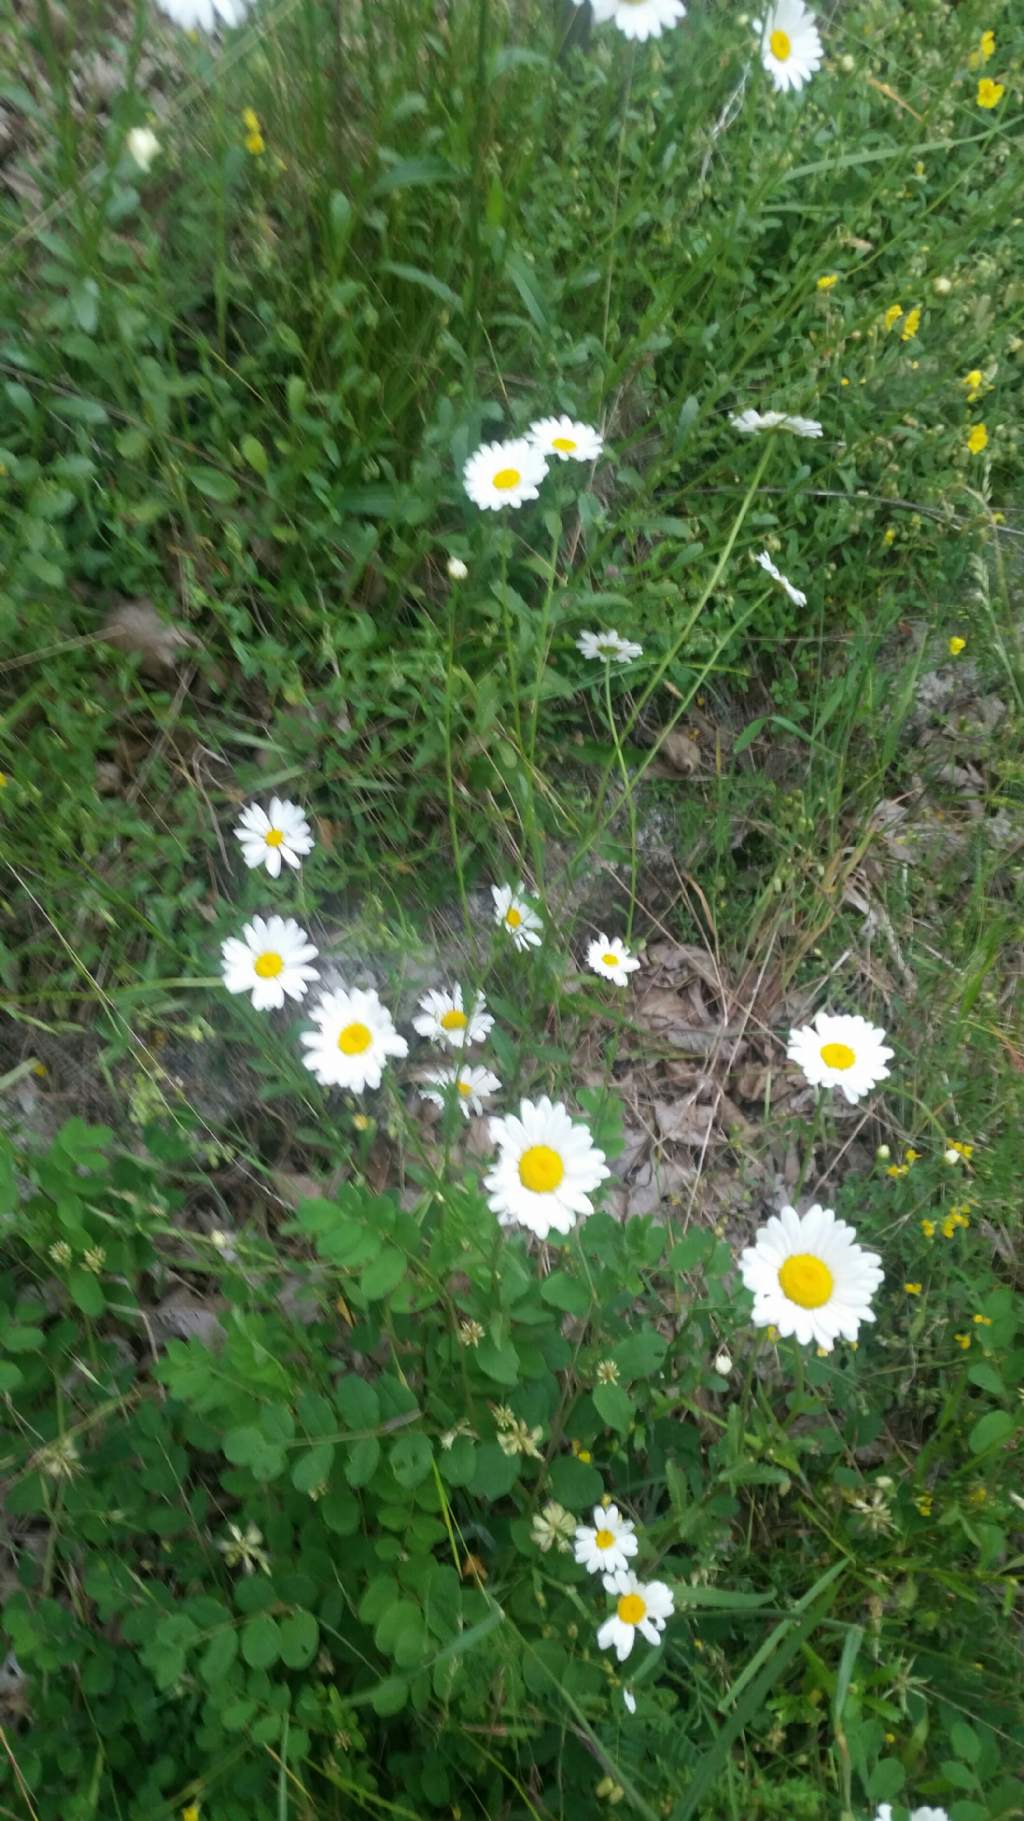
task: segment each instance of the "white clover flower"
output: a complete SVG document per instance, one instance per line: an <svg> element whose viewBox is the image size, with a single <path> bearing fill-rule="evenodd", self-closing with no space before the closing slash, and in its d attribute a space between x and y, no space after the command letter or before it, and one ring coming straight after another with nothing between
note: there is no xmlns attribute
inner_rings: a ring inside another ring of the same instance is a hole
<svg viewBox="0 0 1024 1821"><path fill-rule="evenodd" d="M270 1562L266 1551L263 1546L263 1534L257 1526L250 1524L244 1530L230 1521L227 1526L228 1536L217 1541L217 1548L223 1553L227 1565L231 1567L241 1566L246 1575L250 1575L258 1568L261 1572L270 1573Z"/></svg>
<svg viewBox="0 0 1024 1821"><path fill-rule="evenodd" d="M807 597L805 593L794 586L776 566L768 551L764 550L757 555L756 560L765 572L780 585L794 604L801 607L807 605Z"/></svg>
<svg viewBox="0 0 1024 1821"><path fill-rule="evenodd" d="M815 1204L802 1217L788 1206L758 1230L753 1245L742 1252L739 1263L744 1284L754 1295L753 1323L759 1327L773 1325L782 1336L793 1335L801 1345L814 1344L828 1353L838 1338L855 1341L861 1323L875 1321L870 1299L883 1281L880 1257L858 1246L854 1229L836 1217L833 1211Z"/></svg>
<svg viewBox="0 0 1024 1821"><path fill-rule="evenodd" d="M234 832L241 845L246 866L252 869L262 865L271 876L276 878L280 874L282 861L297 870L302 858L312 850L314 843L309 824L300 808L292 802L273 797L267 811L255 803L245 809Z"/></svg>
<svg viewBox="0 0 1024 1821"><path fill-rule="evenodd" d="M777 91L800 90L823 62L823 48L814 17L800 0L778 0L767 17L754 27L760 37L761 59Z"/></svg>
<svg viewBox="0 0 1024 1821"><path fill-rule="evenodd" d="M586 462L595 461L601 454L604 446L602 434L593 427L573 420L567 416L540 419L530 425L528 436L532 444L548 458L556 458L563 462L572 460Z"/></svg>
<svg viewBox="0 0 1024 1821"><path fill-rule="evenodd" d="M485 1012L486 1001L482 993L475 994L469 1012L465 1010L461 986L457 984L448 991L429 990L419 1002L420 1014L413 1018L414 1029L420 1034L455 1048L462 1048L485 1040L494 1023L493 1017Z"/></svg>
<svg viewBox="0 0 1024 1821"><path fill-rule="evenodd" d="M257 917L243 927L242 938L228 938L222 943L223 979L226 989L233 994L250 992L252 1004L256 1010L280 1009L288 998L301 1001L307 991L309 983L317 978L317 969L309 965L318 952L296 921L273 916L268 919Z"/></svg>
<svg viewBox="0 0 1024 1821"><path fill-rule="evenodd" d="M526 438L481 445L464 465L463 478L465 489L471 500L482 510L498 510L504 507L518 508L526 501L537 498L540 484L547 472L546 462L541 452Z"/></svg>
<svg viewBox="0 0 1024 1821"><path fill-rule="evenodd" d="M614 630L599 632L583 631L576 641L577 648L585 658L601 661L627 663L641 656L644 649L640 644L624 639Z"/></svg>
<svg viewBox="0 0 1024 1821"><path fill-rule="evenodd" d="M558 1553L568 1553L575 1526L575 1520L563 1506L554 1501L548 1501L540 1512L534 1514L532 1520L531 1539L542 1553L547 1553L554 1547Z"/></svg>
<svg viewBox="0 0 1024 1821"><path fill-rule="evenodd" d="M491 886L495 921L504 927L511 936L516 949L522 951L529 947L540 945L542 925L540 918L527 902L525 896L525 887L521 881L515 885Z"/></svg>
<svg viewBox="0 0 1024 1821"><path fill-rule="evenodd" d="M470 1114L483 1114L485 1102L501 1087L500 1079L485 1067L473 1067L462 1065L455 1068L431 1072L423 1078L433 1086L419 1088L421 1097L441 1107L445 1105L450 1092L453 1088L461 1111L468 1120Z"/></svg>
<svg viewBox="0 0 1024 1821"><path fill-rule="evenodd" d="M714 1366L716 1373L723 1377L728 1377L733 1369L733 1361L727 1350L723 1348L715 1357Z"/></svg>
<svg viewBox="0 0 1024 1821"><path fill-rule="evenodd" d="M748 408L730 417L730 421L734 428L745 435L776 429L786 429L797 435L809 438L819 438L822 434L822 425L815 420L774 411L764 413Z"/></svg>
<svg viewBox="0 0 1024 1821"><path fill-rule="evenodd" d="M603 932L588 946L587 961L591 970L625 988L628 983L629 974L639 968L640 961L632 955L621 938L608 938Z"/></svg>
<svg viewBox="0 0 1024 1821"><path fill-rule="evenodd" d="M659 1646L667 1619L674 1611L674 1598L668 1586L660 1581L641 1583L633 1572L623 1570L606 1578L606 1590L616 1596L616 1613L603 1623L596 1634L599 1649L614 1649L620 1663L631 1654L637 1631L652 1645Z"/></svg>
<svg viewBox="0 0 1024 1821"><path fill-rule="evenodd" d="M156 0L160 8L172 21L188 32L197 29L212 31L221 25L231 27L242 23L253 0Z"/></svg>
<svg viewBox="0 0 1024 1821"><path fill-rule="evenodd" d="M337 1086L356 1092L379 1087L383 1071L390 1057L404 1058L408 1052L407 1041L396 1031L391 1015L374 990L342 989L324 996L310 1014L318 1030L302 1032L301 1040L308 1052L302 1060L323 1086Z"/></svg>
<svg viewBox="0 0 1024 1821"><path fill-rule="evenodd" d="M130 130L125 137L125 146L129 155L143 173L148 173L150 167L161 151L161 145L155 133L147 127L138 127Z"/></svg>
<svg viewBox="0 0 1024 1821"><path fill-rule="evenodd" d="M613 22L624 36L632 40L643 42L660 36L665 28L673 25L685 16L686 8L682 0L590 0L595 24Z"/></svg>
<svg viewBox="0 0 1024 1821"><path fill-rule="evenodd" d="M574 1559L591 1573L611 1574L629 1567L629 1559L636 1554L639 1545L634 1524L623 1516L615 1505L598 1506L593 1509L593 1526L579 1525L575 1528Z"/></svg>
<svg viewBox="0 0 1024 1821"><path fill-rule="evenodd" d="M544 1096L538 1101L521 1100L519 1115L490 1119L490 1134L499 1148L499 1157L485 1178L489 1205L502 1226L522 1224L544 1240L551 1230L568 1234L580 1216L593 1212L590 1194L610 1174L603 1154L593 1143L588 1127L572 1121L565 1107Z"/></svg>
<svg viewBox="0 0 1024 1821"><path fill-rule="evenodd" d="M821 1010L811 1024L791 1031L787 1044L787 1058L798 1065L810 1085L839 1087L849 1103L854 1104L890 1075L887 1065L894 1052L884 1045L885 1032L858 1015L833 1015Z"/></svg>

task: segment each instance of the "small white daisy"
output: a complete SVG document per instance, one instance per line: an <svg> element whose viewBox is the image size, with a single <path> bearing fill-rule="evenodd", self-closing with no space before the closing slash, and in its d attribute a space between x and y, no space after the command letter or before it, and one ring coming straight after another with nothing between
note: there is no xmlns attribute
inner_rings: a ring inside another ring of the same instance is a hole
<svg viewBox="0 0 1024 1821"><path fill-rule="evenodd" d="M514 886L491 886L495 921L506 929L511 936L517 951L540 945L542 924L537 914L526 901L524 885L521 881Z"/></svg>
<svg viewBox="0 0 1024 1821"><path fill-rule="evenodd" d="M485 444L478 448L465 464L463 475L465 489L471 500L482 510L496 510L506 507L518 508L526 501L537 498L539 486L548 469L542 452L524 437L507 441Z"/></svg>
<svg viewBox="0 0 1024 1821"><path fill-rule="evenodd" d="M786 429L797 435L809 438L818 438L822 436L822 425L815 420L774 411L764 413L748 408L730 417L730 421L735 429L744 434L751 434L774 429Z"/></svg>
<svg viewBox="0 0 1024 1821"><path fill-rule="evenodd" d="M529 429L529 440L547 457L566 461L573 460L587 462L596 460L603 451L603 438L600 432L591 426L573 420L567 416L544 418L533 423Z"/></svg>
<svg viewBox="0 0 1024 1821"><path fill-rule="evenodd" d="M220 25L235 26L242 22L253 0L157 0L160 9L180 27L189 31L197 29L212 31Z"/></svg>
<svg viewBox="0 0 1024 1821"><path fill-rule="evenodd" d="M641 645L623 638L613 630L599 632L583 631L576 641L577 648L585 658L601 661L627 663L641 656L643 649Z"/></svg>
<svg viewBox="0 0 1024 1821"><path fill-rule="evenodd" d="M161 144L155 133L147 127L138 127L130 130L126 135L125 142L126 149L133 161L143 173L148 173L150 167L161 151Z"/></svg>
<svg viewBox="0 0 1024 1821"><path fill-rule="evenodd" d="M856 1230L836 1217L833 1211L814 1204L802 1217L788 1206L756 1232L754 1244L743 1251L739 1263L744 1284L754 1295L753 1323L758 1327L774 1325L781 1335L831 1351L836 1338L855 1340L861 1323L875 1321L870 1299L883 1281L880 1257L856 1244Z"/></svg>
<svg viewBox="0 0 1024 1821"><path fill-rule="evenodd" d="M318 1030L303 1032L301 1040L308 1051L302 1060L323 1086L337 1086L356 1092L378 1087L388 1059L405 1057L408 1052L407 1042L396 1030L390 1014L375 990L341 989L324 996L310 1014Z"/></svg>
<svg viewBox="0 0 1024 1821"><path fill-rule="evenodd" d="M593 17L596 24L614 22L622 34L630 39L642 42L659 37L664 29L675 24L685 16L686 8L682 0L592 0Z"/></svg>
<svg viewBox="0 0 1024 1821"><path fill-rule="evenodd" d="M797 1063L810 1085L839 1087L849 1103L854 1104L890 1075L887 1065L894 1052L884 1045L885 1031L872 1025L858 1015L833 1015L821 1010L810 1025L791 1031L787 1044L787 1060Z"/></svg>
<svg viewBox="0 0 1024 1821"><path fill-rule="evenodd" d="M469 1012L465 1010L461 986L456 985L449 991L429 990L419 1002L420 1014L413 1019L414 1029L420 1034L455 1048L462 1048L485 1040L494 1023L494 1018L485 1012L486 1001L482 993L474 995Z"/></svg>
<svg viewBox="0 0 1024 1821"><path fill-rule="evenodd" d="M910 1821L950 1821L946 1810L935 1807L923 1807L910 1812ZM878 1806L874 1821L891 1821L892 1815L892 1804L885 1803Z"/></svg>
<svg viewBox="0 0 1024 1821"><path fill-rule="evenodd" d="M805 593L794 586L775 564L767 550L759 553L756 558L757 563L780 585L794 604L798 606L807 606L807 597Z"/></svg>
<svg viewBox="0 0 1024 1821"><path fill-rule="evenodd" d="M627 985L629 974L639 968L641 961L632 955L621 938L608 938L603 932L596 940L590 943L587 952L587 963L594 972L613 981L623 987Z"/></svg>
<svg viewBox="0 0 1024 1821"><path fill-rule="evenodd" d="M282 860L296 870L300 866L301 858L312 850L314 843L309 824L300 808L291 802L274 797L266 810L254 803L245 809L234 832L242 847L246 867L254 868L262 865L273 878L280 875Z"/></svg>
<svg viewBox="0 0 1024 1821"><path fill-rule="evenodd" d="M584 1566L591 1573L610 1573L629 1568L629 1558L637 1553L638 1543L634 1523L622 1516L615 1504L605 1507L598 1505L593 1510L593 1526L579 1525L575 1529L574 1556L577 1563Z"/></svg>
<svg viewBox="0 0 1024 1821"><path fill-rule="evenodd" d="M287 997L300 1001L307 991L309 982L317 978L317 970L308 964L318 953L296 921L273 916L268 919L257 917L243 927L241 939L232 937L222 943L224 985L232 995L250 991L252 1004L256 1010L279 1009Z"/></svg>
<svg viewBox="0 0 1024 1821"><path fill-rule="evenodd" d="M431 1072L423 1078L435 1086L420 1088L421 1097L441 1107L445 1106L449 1093L454 1089L460 1109L467 1120L472 1114L481 1114L484 1110L484 1101L492 1096L501 1086L500 1079L485 1067L461 1065L455 1068Z"/></svg>
<svg viewBox="0 0 1024 1821"><path fill-rule="evenodd" d="M618 1660L622 1663L630 1654L638 1631L651 1645L659 1645L667 1619L674 1611L674 1598L668 1586L660 1581L641 1583L632 1571L623 1570L606 1578L606 1590L616 1596L616 1613L603 1623L596 1634L599 1649L614 1649Z"/></svg>
<svg viewBox="0 0 1024 1821"><path fill-rule="evenodd" d="M536 1102L521 1100L519 1115L490 1119L490 1135L499 1148L499 1157L484 1179L489 1205L502 1226L522 1224L544 1240L552 1229L563 1234L570 1232L579 1216L593 1212L590 1194L610 1174L603 1153L594 1144L587 1126L572 1121L564 1105L544 1096Z"/></svg>
<svg viewBox="0 0 1024 1821"><path fill-rule="evenodd" d="M799 91L822 64L823 48L814 17L800 0L779 0L766 19L754 27L760 39L762 61L777 91Z"/></svg>

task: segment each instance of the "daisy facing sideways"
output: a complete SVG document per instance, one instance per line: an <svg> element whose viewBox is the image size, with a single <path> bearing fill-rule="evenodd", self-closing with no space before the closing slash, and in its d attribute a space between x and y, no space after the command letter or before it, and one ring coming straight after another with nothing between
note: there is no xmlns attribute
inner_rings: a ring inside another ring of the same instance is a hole
<svg viewBox="0 0 1024 1821"><path fill-rule="evenodd" d="M754 434L775 429L785 429L799 436L810 438L820 438L823 433L821 422L800 416L774 411L760 413L750 407L730 416L730 422L737 431L744 434Z"/></svg>
<svg viewBox="0 0 1024 1821"><path fill-rule="evenodd" d="M317 970L309 964L318 953L296 921L273 916L268 919L257 917L243 927L242 938L228 937L222 944L223 978L226 989L233 994L249 992L255 1010L281 1009L286 997L301 1001L310 982L317 978Z"/></svg>
<svg viewBox="0 0 1024 1821"><path fill-rule="evenodd" d="M597 1633L597 1642L600 1649L614 1649L618 1660L622 1663L630 1654L638 1631L652 1645L659 1645L667 1619L674 1611L674 1598L668 1586L660 1581L642 1583L631 1571L623 1570L605 1578L606 1590L616 1597L616 1612L602 1624Z"/></svg>
<svg viewBox="0 0 1024 1821"><path fill-rule="evenodd" d="M566 1235L580 1216L593 1212L590 1195L610 1173L603 1154L593 1143L588 1127L571 1119L564 1105L544 1096L536 1102L521 1100L518 1116L490 1119L490 1134L500 1153L484 1180L489 1205L502 1226L521 1224L545 1240L552 1230Z"/></svg>
<svg viewBox="0 0 1024 1821"><path fill-rule="evenodd" d="M471 500L482 510L498 510L504 507L518 508L526 501L537 498L539 486L547 471L545 456L530 440L520 438L481 445L467 461L463 471L464 487Z"/></svg>
<svg viewBox="0 0 1024 1821"><path fill-rule="evenodd" d="M591 1573L611 1574L629 1568L629 1559L637 1552L638 1546L634 1523L622 1516L615 1505L599 1506L593 1510L593 1526L579 1525L575 1529L574 1556L577 1563L584 1566Z"/></svg>
<svg viewBox="0 0 1024 1821"><path fill-rule="evenodd" d="M633 956L620 938L610 938L602 933L588 946L587 961L591 970L623 987L627 986L629 974L639 968L641 962Z"/></svg>
<svg viewBox="0 0 1024 1821"><path fill-rule="evenodd" d="M603 451L603 437L594 427L573 420L566 416L540 419L531 424L528 435L531 442L546 458L564 461L575 460L584 462L596 460Z"/></svg>
<svg viewBox="0 0 1024 1821"><path fill-rule="evenodd" d="M823 55L822 45L814 17L800 0L778 0L767 18L754 28L759 33L762 63L769 74L777 91L799 90L821 66Z"/></svg>
<svg viewBox="0 0 1024 1821"><path fill-rule="evenodd" d="M780 585L794 604L798 606L807 606L807 597L805 593L794 586L775 564L767 550L759 553L756 558L757 562L767 574Z"/></svg>
<svg viewBox="0 0 1024 1821"><path fill-rule="evenodd" d="M457 984L448 991L429 990L419 1002L420 1012L413 1020L414 1029L420 1034L455 1048L484 1041L495 1021L485 1010L486 1002L483 994L476 994L472 999L469 1011L465 1010L461 986Z"/></svg>
<svg viewBox="0 0 1024 1821"><path fill-rule="evenodd" d="M659 37L664 29L675 24L685 16L686 8L682 0L590 0L595 24L613 22L625 37L641 42Z"/></svg>
<svg viewBox="0 0 1024 1821"><path fill-rule="evenodd" d="M884 1045L885 1032L858 1015L833 1015L821 1010L811 1024L791 1031L787 1044L787 1059L798 1064L810 1085L840 1088L849 1103L854 1104L890 1075L887 1065L894 1052Z"/></svg>
<svg viewBox="0 0 1024 1821"><path fill-rule="evenodd" d="M525 888L521 880L515 885L491 886L495 921L504 927L511 937L517 950L540 946L542 925L537 913L531 908L525 897Z"/></svg>
<svg viewBox="0 0 1024 1821"><path fill-rule="evenodd" d="M471 1114L481 1114L484 1110L483 1102L491 1097L501 1086L500 1079L485 1067L461 1065L455 1068L430 1072L424 1076L424 1081L434 1085L420 1087L421 1097L443 1108L453 1088L463 1116L468 1119Z"/></svg>
<svg viewBox="0 0 1024 1821"><path fill-rule="evenodd" d="M836 1217L833 1211L814 1204L802 1217L787 1206L758 1230L754 1243L740 1254L741 1277L754 1296L753 1323L758 1327L774 1325L782 1336L794 1336L800 1345L814 1344L829 1353L836 1339L855 1340L861 1323L875 1321L870 1301L883 1280L880 1257L858 1246L854 1229Z"/></svg>
<svg viewBox="0 0 1024 1821"><path fill-rule="evenodd" d="M643 649L640 644L625 639L613 629L602 632L583 631L576 641L577 648L585 658L601 661L627 663L641 656Z"/></svg>
<svg viewBox="0 0 1024 1821"><path fill-rule="evenodd" d="M254 868L262 865L273 878L280 874L282 862L298 870L302 858L312 850L314 843L309 824L300 808L292 802L273 797L267 811L255 803L246 807L234 832L242 847L243 858L247 867Z"/></svg>
<svg viewBox="0 0 1024 1821"><path fill-rule="evenodd" d="M242 23L253 0L157 0L160 10L185 31L199 29L209 32L221 26L234 26Z"/></svg>
<svg viewBox="0 0 1024 1821"><path fill-rule="evenodd" d="M408 1054L407 1042L397 1031L389 1012L374 989L340 989L324 996L310 1014L317 1030L303 1032L301 1040L307 1051L303 1061L323 1086L337 1086L356 1092L379 1087L384 1068L391 1057L402 1058Z"/></svg>

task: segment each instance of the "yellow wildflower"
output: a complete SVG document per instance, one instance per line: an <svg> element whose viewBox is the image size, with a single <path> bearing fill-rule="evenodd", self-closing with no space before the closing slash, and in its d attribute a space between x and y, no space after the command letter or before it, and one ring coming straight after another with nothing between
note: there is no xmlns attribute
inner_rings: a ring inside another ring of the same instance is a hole
<svg viewBox="0 0 1024 1821"><path fill-rule="evenodd" d="M989 439L987 429L984 423L979 423L972 426L967 437L967 445L969 452L973 455L980 453L987 447Z"/></svg>
<svg viewBox="0 0 1024 1821"><path fill-rule="evenodd" d="M244 142L246 151L253 156L261 156L265 151L265 142L260 131L254 131L247 134Z"/></svg>
<svg viewBox="0 0 1024 1821"><path fill-rule="evenodd" d="M838 280L839 275L835 273L821 275L816 282L817 289L820 291L826 291L834 287Z"/></svg>
<svg viewBox="0 0 1024 1821"><path fill-rule="evenodd" d="M1005 86L986 77L979 78L976 100L979 106L988 110L994 109L999 103L1005 92Z"/></svg>
<svg viewBox="0 0 1024 1821"><path fill-rule="evenodd" d="M46 1064L37 1059L32 1065L31 1071L34 1076L41 1079L45 1079L49 1072Z"/></svg>
<svg viewBox="0 0 1024 1821"><path fill-rule="evenodd" d="M898 1165L889 1165L884 1174L892 1178L900 1178L906 1176L909 1172L909 1165L905 1164Z"/></svg>
<svg viewBox="0 0 1024 1821"><path fill-rule="evenodd" d="M0 772L0 789L3 789L7 787L9 781L6 773Z"/></svg>
<svg viewBox="0 0 1024 1821"><path fill-rule="evenodd" d="M962 1158L969 1161L973 1154L973 1145L957 1141L951 1140L948 1143L948 1148L956 1153Z"/></svg>
<svg viewBox="0 0 1024 1821"><path fill-rule="evenodd" d="M980 1505L986 1503L988 1496L987 1488L983 1485L979 1484L970 1489L968 1496L969 1502L976 1505Z"/></svg>
<svg viewBox="0 0 1024 1821"><path fill-rule="evenodd" d="M967 402L974 403L980 395L984 382L984 376L981 369L972 369L964 377L961 383L967 388Z"/></svg>
<svg viewBox="0 0 1024 1821"><path fill-rule="evenodd" d="M959 655L965 648L966 644L966 640L959 636L953 636L948 639L948 650L950 655L954 657Z"/></svg>
<svg viewBox="0 0 1024 1821"><path fill-rule="evenodd" d="M915 307L906 314L901 330L901 338L905 343L917 335L921 320L921 311L920 307Z"/></svg>
<svg viewBox="0 0 1024 1821"><path fill-rule="evenodd" d="M590 1451L581 1447L577 1452L577 1458L584 1464L590 1464L592 1461L592 1455Z"/></svg>
<svg viewBox="0 0 1024 1821"><path fill-rule="evenodd" d="M779 1329L773 1324L768 1324L766 1328L766 1333L768 1340L774 1343L779 1339Z"/></svg>
<svg viewBox="0 0 1024 1821"><path fill-rule="evenodd" d="M885 313L884 320L885 327L887 331L891 329L903 314L902 308L898 303L894 303L889 307Z"/></svg>
<svg viewBox="0 0 1024 1821"><path fill-rule="evenodd" d="M982 62L987 62L994 53L996 47L994 30L988 29L982 33L979 45L979 54Z"/></svg>
<svg viewBox="0 0 1024 1821"><path fill-rule="evenodd" d="M980 1313L975 1313L972 1317L973 1322L977 1325L988 1326L992 1325L992 1319Z"/></svg>
<svg viewBox="0 0 1024 1821"><path fill-rule="evenodd" d="M904 1285L904 1290L908 1295L919 1296L922 1291L922 1284L919 1282L906 1282Z"/></svg>
<svg viewBox="0 0 1024 1821"><path fill-rule="evenodd" d="M366 1131L370 1128L371 1122L369 1117L362 1113L358 1113L353 1116L353 1125L356 1130L362 1132Z"/></svg>
<svg viewBox="0 0 1024 1821"><path fill-rule="evenodd" d="M244 125L249 132L260 132L260 121L258 116L255 111L250 107L246 107L242 112L241 117Z"/></svg>
<svg viewBox="0 0 1024 1821"><path fill-rule="evenodd" d="M927 1517L931 1515L933 1502L931 1494L922 1494L914 1499L914 1503L917 1509L922 1516Z"/></svg>
<svg viewBox="0 0 1024 1821"><path fill-rule="evenodd" d="M891 546L895 539L896 535L895 527L889 525L886 529L883 535L883 543Z"/></svg>
<svg viewBox="0 0 1024 1821"><path fill-rule="evenodd" d="M910 1148L906 1148L904 1152L904 1161L910 1166L919 1159L920 1154L916 1149Z"/></svg>
<svg viewBox="0 0 1024 1821"><path fill-rule="evenodd" d="M200 1821L200 1811L198 1803L192 1803L182 1810L181 1821Z"/></svg>
<svg viewBox="0 0 1024 1821"><path fill-rule="evenodd" d="M921 1221L920 1225L923 1236L927 1239L933 1238L936 1230L936 1224L934 1220L925 1218Z"/></svg>
<svg viewBox="0 0 1024 1821"><path fill-rule="evenodd" d="M968 1350L971 1345L971 1336L966 1333L955 1333L954 1338L957 1345L963 1350Z"/></svg>

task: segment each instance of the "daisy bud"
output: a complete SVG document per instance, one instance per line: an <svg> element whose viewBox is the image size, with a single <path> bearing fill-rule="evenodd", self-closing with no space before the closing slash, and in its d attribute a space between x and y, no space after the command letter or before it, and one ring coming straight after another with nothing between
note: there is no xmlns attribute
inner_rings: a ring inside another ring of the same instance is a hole
<svg viewBox="0 0 1024 1821"><path fill-rule="evenodd" d="M161 148L159 140L149 128L140 127L131 129L126 136L125 145L130 156L143 173L147 173L151 165L160 152Z"/></svg>
<svg viewBox="0 0 1024 1821"><path fill-rule="evenodd" d="M848 53L840 57L839 62L839 69L846 74L852 74L856 66L854 57Z"/></svg>
<svg viewBox="0 0 1024 1821"><path fill-rule="evenodd" d="M728 1377L732 1370L733 1362L727 1351L723 1348L716 1356L714 1362L714 1369L721 1377Z"/></svg>
<svg viewBox="0 0 1024 1821"><path fill-rule="evenodd" d="M942 296L948 295L953 288L951 280L947 277L940 275L933 280L933 289L936 294Z"/></svg>
<svg viewBox="0 0 1024 1821"><path fill-rule="evenodd" d="M881 1144L876 1149L876 1159L880 1161L888 1161L891 1155L890 1147L886 1144Z"/></svg>
<svg viewBox="0 0 1024 1821"><path fill-rule="evenodd" d="M469 573L468 568L463 560L453 555L447 562L447 572L450 579L454 581L462 581L466 579Z"/></svg>
<svg viewBox="0 0 1024 1821"><path fill-rule="evenodd" d="M943 1154L945 1162L951 1166L956 1166L960 1161L960 1155L954 1148L947 1148Z"/></svg>

